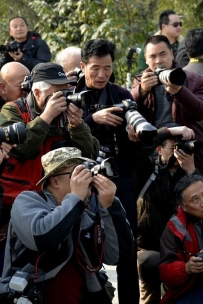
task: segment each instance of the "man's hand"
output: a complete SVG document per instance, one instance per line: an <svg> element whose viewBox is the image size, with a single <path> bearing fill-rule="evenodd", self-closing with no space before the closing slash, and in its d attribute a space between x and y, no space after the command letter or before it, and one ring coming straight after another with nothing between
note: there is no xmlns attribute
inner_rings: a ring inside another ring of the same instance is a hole
<svg viewBox="0 0 203 304"><path fill-rule="evenodd" d="M203 272L203 259L200 257L198 257L192 256L188 262L186 263L185 268L187 274L198 273Z"/></svg>
<svg viewBox="0 0 203 304"><path fill-rule="evenodd" d="M174 155L178 161L178 162L180 166L188 175L193 174L195 170L194 159L194 154L190 155L185 153L183 150L179 149L178 150L174 149Z"/></svg>
<svg viewBox="0 0 203 304"><path fill-rule="evenodd" d="M3 141L0 145L0 165L5 157L6 160L7 158L8 160L9 156L8 154L12 148L18 146L15 144L12 145L4 142Z"/></svg>
<svg viewBox="0 0 203 304"><path fill-rule="evenodd" d="M174 136L182 135L182 140L187 140L194 139L195 137L194 131L191 129L185 126L177 126L179 127L174 127L168 128L168 129L173 137Z"/></svg>
<svg viewBox="0 0 203 304"><path fill-rule="evenodd" d="M115 114L113 113L116 112L121 112L122 114L123 109L118 107L111 107L109 108L100 110L96 112L92 115L93 120L98 124L106 124L115 127L121 124L123 120L122 118Z"/></svg>
<svg viewBox="0 0 203 304"><path fill-rule="evenodd" d="M164 83L166 88L166 91L172 95L172 96L176 94L181 90L182 86L178 86L169 82L165 81Z"/></svg>
<svg viewBox="0 0 203 304"><path fill-rule="evenodd" d="M40 116L41 118L49 124L51 123L54 118L58 116L62 112L67 110L67 106L66 97L62 95L62 92L60 91L56 91L58 92L53 93L51 97L48 100L45 106L45 108L43 112Z"/></svg>
<svg viewBox="0 0 203 304"><path fill-rule="evenodd" d="M9 54L15 61L19 62L21 59L23 55L23 54L19 48L16 52L9 52Z"/></svg>
<svg viewBox="0 0 203 304"><path fill-rule="evenodd" d="M76 127L82 123L82 116L83 112L82 109L78 108L76 105L71 102L68 106L67 110L66 111L66 112L70 126L75 127Z"/></svg>
<svg viewBox="0 0 203 304"><path fill-rule="evenodd" d="M132 125L128 125L128 136L129 140L136 142L139 141L139 138L137 133L135 133L134 128Z"/></svg>
<svg viewBox="0 0 203 304"><path fill-rule="evenodd" d="M83 201L88 197L90 196L90 184L93 180L91 171L87 169L86 170L84 165L78 165L74 170L70 179L70 183L71 193L74 194L78 195L81 199Z"/></svg>
<svg viewBox="0 0 203 304"><path fill-rule="evenodd" d="M116 191L116 186L111 180L104 176L100 174L96 174L98 175L93 176L93 184L97 190L98 192L98 199L100 203L103 208L107 208L111 206L114 201L114 199Z"/></svg>
<svg viewBox="0 0 203 304"><path fill-rule="evenodd" d="M157 74L156 76L153 72L144 72L141 78L141 84L140 91L141 95L146 95L150 90L151 92L152 87L156 86L159 82Z"/></svg>

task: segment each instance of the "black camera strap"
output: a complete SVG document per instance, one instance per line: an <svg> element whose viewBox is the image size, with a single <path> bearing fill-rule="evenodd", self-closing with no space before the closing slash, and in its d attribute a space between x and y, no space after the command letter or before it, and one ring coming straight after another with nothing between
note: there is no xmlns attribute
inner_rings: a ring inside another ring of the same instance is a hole
<svg viewBox="0 0 203 304"><path fill-rule="evenodd" d="M139 194L137 200L137 204L139 201L143 196L149 187L151 183L155 180L159 172L159 167L156 163L154 169L154 170L145 184Z"/></svg>

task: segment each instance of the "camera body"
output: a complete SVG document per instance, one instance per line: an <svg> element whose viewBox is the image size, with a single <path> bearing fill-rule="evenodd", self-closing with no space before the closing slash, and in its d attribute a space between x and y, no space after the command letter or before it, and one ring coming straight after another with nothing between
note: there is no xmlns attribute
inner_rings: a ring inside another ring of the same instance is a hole
<svg viewBox="0 0 203 304"><path fill-rule="evenodd" d="M203 260L203 252L196 254L196 257L201 257ZM203 262L203 261L202 260L202 262Z"/></svg>
<svg viewBox="0 0 203 304"><path fill-rule="evenodd" d="M19 270L18 269L12 277L9 283L9 287L14 291L15 291L14 299L14 303L21 304L43 304L43 299L41 291L40 292L32 282L30 274ZM19 298L16 297L20 296L19 297Z"/></svg>
<svg viewBox="0 0 203 304"><path fill-rule="evenodd" d="M109 157L109 158L102 160L101 163L99 163L95 165L95 162L87 161L86 161L81 164L85 165L85 168L91 171L92 176L99 174L101 174L106 177L110 179L112 179L118 177L118 170L117 166L114 161L113 157Z"/></svg>
<svg viewBox="0 0 203 304"><path fill-rule="evenodd" d="M192 140L186 141L179 139L178 139L176 143L174 145L175 149L181 149L186 153L192 155L193 153L195 154L199 154L203 153L203 142L196 140Z"/></svg>
<svg viewBox="0 0 203 304"><path fill-rule="evenodd" d="M6 45L0 45L0 52L2 53L15 52L19 51L17 50L20 49L20 45L17 41L13 41L13 42Z"/></svg>
<svg viewBox="0 0 203 304"><path fill-rule="evenodd" d="M91 104L92 98L90 94L90 90L80 91L82 92L77 93L73 93L73 91L71 90L62 90L64 98L65 97L66 97L67 107L72 101L72 103L78 107L78 108L87 109L89 108Z"/></svg>
<svg viewBox="0 0 203 304"><path fill-rule="evenodd" d="M178 86L182 86L184 83L186 78L186 74L181 67L176 68L171 70L167 70L166 68L162 67L157 67L154 72L154 74L158 76L159 82L159 84L165 84L164 82L166 81Z"/></svg>
<svg viewBox="0 0 203 304"><path fill-rule="evenodd" d="M116 104L113 106L123 108L123 112L120 114L120 111L119 114L120 115L124 115L127 125L132 125L139 138L144 144L148 145L152 145L153 141L153 139L157 134L157 129L149 123L146 120L137 110L137 103L134 101L129 99L125 99L124 101L123 99L121 104Z"/></svg>
<svg viewBox="0 0 203 304"><path fill-rule="evenodd" d="M17 123L13 123L15 124L2 128L0 128L0 143L5 142L5 143L14 144L21 144L25 141L26 137L26 129L23 123L19 122Z"/></svg>
<svg viewBox="0 0 203 304"><path fill-rule="evenodd" d="M28 76L27 74L24 78L23 82L21 84L21 89L26 92L29 93L31 90L32 86L32 82L31 78L32 80L32 76L30 73Z"/></svg>

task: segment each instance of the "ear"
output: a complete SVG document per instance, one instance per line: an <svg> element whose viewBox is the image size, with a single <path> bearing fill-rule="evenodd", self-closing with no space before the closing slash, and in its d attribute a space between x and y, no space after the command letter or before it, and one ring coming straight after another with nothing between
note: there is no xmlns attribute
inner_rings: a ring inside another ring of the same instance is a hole
<svg viewBox="0 0 203 304"><path fill-rule="evenodd" d="M50 177L49 180L50 184L53 188L57 188L58 189L59 188L58 179L59 178L52 176L54 177Z"/></svg>
<svg viewBox="0 0 203 304"><path fill-rule="evenodd" d="M33 92L34 96L38 99L39 99L41 91L37 88L35 88Z"/></svg>
<svg viewBox="0 0 203 304"><path fill-rule="evenodd" d="M180 205L184 212L185 211L186 213L186 208L185 204L184 204L181 202L179 202Z"/></svg>
<svg viewBox="0 0 203 304"><path fill-rule="evenodd" d="M85 63L81 61L80 64L80 66L83 73L85 68Z"/></svg>
<svg viewBox="0 0 203 304"><path fill-rule="evenodd" d="M160 146L156 147L157 154L158 153L161 157L162 153L162 146Z"/></svg>
<svg viewBox="0 0 203 304"><path fill-rule="evenodd" d="M0 82L0 91L2 94L6 94L5 88L5 84L2 82Z"/></svg>

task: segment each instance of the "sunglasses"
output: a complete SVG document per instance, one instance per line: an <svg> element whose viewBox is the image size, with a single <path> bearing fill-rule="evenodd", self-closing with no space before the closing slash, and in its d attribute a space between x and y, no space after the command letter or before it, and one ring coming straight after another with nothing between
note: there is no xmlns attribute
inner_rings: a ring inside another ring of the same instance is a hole
<svg viewBox="0 0 203 304"><path fill-rule="evenodd" d="M169 22L169 25L171 25L176 28L177 27L179 26L177 25L182 26L183 23L181 22L176 22L172 23L170 24Z"/></svg>

